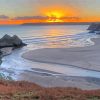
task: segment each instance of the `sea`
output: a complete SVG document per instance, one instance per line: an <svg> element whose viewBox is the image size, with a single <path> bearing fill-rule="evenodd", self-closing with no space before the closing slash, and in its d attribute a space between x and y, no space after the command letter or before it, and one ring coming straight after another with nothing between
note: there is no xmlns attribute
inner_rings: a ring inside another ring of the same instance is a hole
<svg viewBox="0 0 100 100"><path fill-rule="evenodd" d="M20 37L27 45L25 47L14 50L11 54L6 56L2 58L2 63L0 66L0 77L7 79L18 80L22 80L31 81L33 80L30 80L30 76L33 73L39 74L43 76L48 76L52 75L57 76L58 74L56 73L59 73L63 75L72 76L91 77L93 77L100 78L100 72L78 68L72 67L74 66L52 64L36 62L29 61L21 57L22 54L29 51L30 50L34 50L44 48L66 48L81 47L93 45L94 43L95 42L91 41L91 38L95 38L100 37L94 33L88 33L90 32L86 29L90 26L88 25L47 25L43 25L37 26L33 25L15 25L11 26L11 25L9 26L0 26L0 38L1 38L6 34L10 35L11 36L16 35ZM31 74L29 75L27 75L27 80L24 76L26 73Z"/></svg>
<svg viewBox="0 0 100 100"><path fill-rule="evenodd" d="M75 46L73 47L82 46L86 46L91 44L90 38L95 37L95 34L90 34L87 29L89 25L49 25L45 26L47 25L40 25L36 26L38 25L34 26L36 25L31 26L30 24L30 26L24 25L26 26L22 25L15 25L11 26L11 25L9 26L0 26L0 37L2 37L6 34L11 35L11 36L16 35L20 37L24 42L28 44L32 44L41 45L45 47L50 47L52 48L57 47L55 48L60 47L71 47Z"/></svg>

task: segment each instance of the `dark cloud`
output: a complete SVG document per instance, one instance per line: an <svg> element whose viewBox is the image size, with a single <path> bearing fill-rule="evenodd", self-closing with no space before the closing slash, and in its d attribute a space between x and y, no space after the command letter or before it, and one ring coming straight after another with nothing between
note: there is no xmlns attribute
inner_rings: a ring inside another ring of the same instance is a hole
<svg viewBox="0 0 100 100"><path fill-rule="evenodd" d="M0 15L0 19L9 19L9 17L5 15Z"/></svg>
<svg viewBox="0 0 100 100"><path fill-rule="evenodd" d="M38 19L43 20L44 19L48 19L48 16L23 16L21 17L16 17L13 19L18 20L24 20L31 19L29 20L34 19Z"/></svg>
<svg viewBox="0 0 100 100"><path fill-rule="evenodd" d="M14 20L33 20L31 19L40 20L46 20L50 18L55 19L57 18L54 16L48 17L50 16L20 16L22 17L16 17L11 19ZM72 19L79 20L81 18L79 17L75 17L71 16L73 17L69 16L70 17L64 16L66 17L62 17L59 19L65 20L70 19L68 20ZM4 15L0 15L0 19L10 19L8 16Z"/></svg>
<svg viewBox="0 0 100 100"><path fill-rule="evenodd" d="M52 16L51 17L45 16L23 16L19 17L12 18L15 20L33 20L31 19L40 20L45 20L49 18L56 19L56 17ZM65 17L67 16L59 18L64 20L65 18L65 20L68 19L73 19L77 20L81 18L77 17L72 17L74 16L70 17Z"/></svg>
<svg viewBox="0 0 100 100"><path fill-rule="evenodd" d="M81 18L79 17L63 17L60 19L76 19L77 20Z"/></svg>

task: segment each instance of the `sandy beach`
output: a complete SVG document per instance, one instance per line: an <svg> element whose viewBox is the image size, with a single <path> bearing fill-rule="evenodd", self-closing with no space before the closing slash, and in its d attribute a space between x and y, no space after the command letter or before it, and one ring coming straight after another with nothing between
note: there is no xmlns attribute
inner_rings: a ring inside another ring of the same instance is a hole
<svg viewBox="0 0 100 100"><path fill-rule="evenodd" d="M92 39L92 41L96 44L94 45L85 47L69 48L49 48L41 49L30 51L26 53L23 54L22 57L29 60L39 62L46 63L61 64L63 65L81 68L93 70L98 71L100 71L100 38L96 38L98 39Z"/></svg>
<svg viewBox="0 0 100 100"><path fill-rule="evenodd" d="M86 47L70 48L48 48L35 50L24 53L22 56L24 58L32 61L44 63L48 63L59 64L68 66L81 68L91 70L100 71L100 52L100 46L99 41L100 43L100 38L96 38L98 39L91 39L94 43L94 45ZM91 90L92 89L99 89L100 87L100 85L98 83L100 82L99 78L80 77L74 77L66 76L52 77L54 76L45 77L37 75L34 75L34 73L29 73L30 72L26 73L23 73L25 74L21 76L23 76L28 80L26 81L30 81L30 79L27 79L27 76L30 75L30 78L33 78L33 82L38 84L42 86L49 87L78 87L78 88Z"/></svg>
<svg viewBox="0 0 100 100"><path fill-rule="evenodd" d="M48 88L49 86L49 88L54 87L72 87L79 88L83 90L91 90L100 89L100 85L99 82L100 84L100 79L98 78L83 77L65 76L62 75L54 76L47 75L43 74L45 75L41 74L43 75L36 73L32 72L28 72L27 70L27 72L20 74L19 81L22 81L20 80L25 79L25 81L31 82L39 85L40 86Z"/></svg>

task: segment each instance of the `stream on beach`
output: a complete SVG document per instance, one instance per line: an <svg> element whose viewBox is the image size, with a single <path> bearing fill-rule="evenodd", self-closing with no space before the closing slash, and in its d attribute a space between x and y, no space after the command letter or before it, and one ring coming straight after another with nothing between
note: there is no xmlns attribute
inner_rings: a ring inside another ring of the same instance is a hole
<svg viewBox="0 0 100 100"><path fill-rule="evenodd" d="M38 62L33 62L28 60L21 57L22 54L30 50L34 50L44 48L67 48L89 46L95 44L89 39L93 38L97 38L98 36L95 34L88 33L88 31L86 30L88 27L88 25L58 25L52 26L52 25L50 26L0 26L0 37L7 33L10 35L14 35L15 34L19 36L23 41L24 42L28 44L27 46L14 50L11 54L6 56L2 58L2 63L0 69L1 70L0 73L1 77L5 78L6 79L21 80L25 80L24 74L28 73L29 75L28 77L30 78L30 73L31 74L33 73L39 75L47 77L48 76L72 76L89 77L100 78L100 72L78 68L72 66L55 64L42 63Z"/></svg>

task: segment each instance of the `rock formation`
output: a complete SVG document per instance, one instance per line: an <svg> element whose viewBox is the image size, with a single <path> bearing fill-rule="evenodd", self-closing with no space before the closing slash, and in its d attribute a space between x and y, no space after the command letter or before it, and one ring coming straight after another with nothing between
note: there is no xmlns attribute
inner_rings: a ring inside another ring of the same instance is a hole
<svg viewBox="0 0 100 100"><path fill-rule="evenodd" d="M88 29L89 31L90 29L89 33L93 33L100 34L100 23L94 23L90 25Z"/></svg>
<svg viewBox="0 0 100 100"><path fill-rule="evenodd" d="M26 44L22 42L22 40L17 36L16 35L12 36L12 37L6 34L7 35L3 36L0 40L0 48L9 47L19 47L27 45Z"/></svg>
<svg viewBox="0 0 100 100"><path fill-rule="evenodd" d="M14 49L20 47L27 45L26 44L22 42L22 40L17 36L16 35L12 36L12 37L6 34L6 35L1 38L0 41L0 65L2 62L1 58L4 56L9 55L12 51Z"/></svg>

